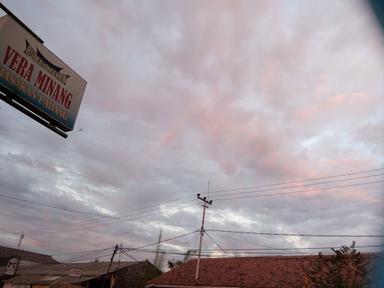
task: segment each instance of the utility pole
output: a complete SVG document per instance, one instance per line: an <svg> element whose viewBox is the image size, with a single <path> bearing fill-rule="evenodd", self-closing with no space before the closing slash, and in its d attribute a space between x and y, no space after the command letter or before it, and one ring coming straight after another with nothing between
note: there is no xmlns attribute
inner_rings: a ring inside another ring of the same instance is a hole
<svg viewBox="0 0 384 288"><path fill-rule="evenodd" d="M119 256L118 260L119 266L120 268L120 263L122 250L123 244L120 244L119 247Z"/></svg>
<svg viewBox="0 0 384 288"><path fill-rule="evenodd" d="M210 207L207 204L212 205L212 200L208 201L206 197L201 198L199 193L198 195L197 193L197 198L203 201L203 206L202 204L203 210L203 214L201 227L200 231L200 235L199 246L197 262L196 271L195 280L198 280L199 276L200 260L202 244L202 242L204 234L204 228L205 216L206 208Z"/></svg>
<svg viewBox="0 0 384 288"><path fill-rule="evenodd" d="M19 248L17 249L20 249L22 240L23 240L24 236L24 235L25 234L21 233L17 247Z"/></svg>
<svg viewBox="0 0 384 288"><path fill-rule="evenodd" d="M116 253L119 248L118 244L117 246L116 244L111 258L110 263L108 267L107 273L109 273L110 269L114 259L114 257Z"/></svg>
<svg viewBox="0 0 384 288"><path fill-rule="evenodd" d="M160 246L162 235L162 230L161 228L159 235L156 251L155 257L154 260L154 266L159 269L161 268L161 256L159 255L160 251Z"/></svg>

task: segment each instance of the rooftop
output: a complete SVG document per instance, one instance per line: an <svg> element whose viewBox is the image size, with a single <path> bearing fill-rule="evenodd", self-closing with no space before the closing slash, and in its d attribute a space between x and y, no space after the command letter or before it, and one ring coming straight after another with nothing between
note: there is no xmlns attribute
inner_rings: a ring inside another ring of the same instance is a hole
<svg viewBox="0 0 384 288"><path fill-rule="evenodd" d="M195 281L196 265L196 259L191 260L152 280L148 282L146 287L193 287L197 286L204 287L232 287L255 288L260 287L299 288L306 287L309 280L306 275L308 269L318 258L317 254L307 256L279 256L247 257L217 258L205 258L201 259L200 266L199 279Z"/></svg>
<svg viewBox="0 0 384 288"><path fill-rule="evenodd" d="M58 262L48 255L23 250L2 246L0 246L0 266L6 265L8 261L9 258L13 257L17 257L25 261L36 263L45 264L49 264L58 263Z"/></svg>
<svg viewBox="0 0 384 288"><path fill-rule="evenodd" d="M16 276L6 281L7 283L20 284L61 284L65 283L66 284L76 283L98 277L107 273L109 262L93 262L89 263L66 263L43 265L38 265L19 268ZM111 273L129 266L133 266L144 262L114 262L111 266L109 273ZM70 270L81 270L81 278L78 276L70 276Z"/></svg>

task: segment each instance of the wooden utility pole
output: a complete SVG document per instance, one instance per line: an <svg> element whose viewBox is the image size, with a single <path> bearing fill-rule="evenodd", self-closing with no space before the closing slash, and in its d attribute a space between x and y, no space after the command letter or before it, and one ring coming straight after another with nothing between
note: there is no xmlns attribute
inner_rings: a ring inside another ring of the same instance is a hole
<svg viewBox="0 0 384 288"><path fill-rule="evenodd" d="M24 235L22 232L19 239L18 246L17 245L18 249L20 249L22 241L24 237Z"/></svg>
<svg viewBox="0 0 384 288"><path fill-rule="evenodd" d="M119 247L120 246L116 245L113 252L108 268L107 273L109 273L110 269L114 259L114 257L116 253L119 248Z"/></svg>
<svg viewBox="0 0 384 288"><path fill-rule="evenodd" d="M206 208L210 207L207 204L212 205L212 200L208 201L206 197L201 198L199 193L198 195L197 193L197 198L203 201L203 206L202 204L203 210L203 214L201 227L200 231L200 235L199 246L197 262L196 271L195 280L198 280L199 276L200 260L202 244L202 242L204 234L204 228L205 216Z"/></svg>

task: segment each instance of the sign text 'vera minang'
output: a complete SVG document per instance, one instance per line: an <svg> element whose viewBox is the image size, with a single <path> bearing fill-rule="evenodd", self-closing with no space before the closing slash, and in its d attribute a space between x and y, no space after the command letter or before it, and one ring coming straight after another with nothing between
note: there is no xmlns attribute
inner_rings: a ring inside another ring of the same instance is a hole
<svg viewBox="0 0 384 288"><path fill-rule="evenodd" d="M64 131L68 131L73 130L74 125L87 82L75 72L19 25L14 20L8 16L2 16L0 20L0 85L12 93L21 100L24 105L41 117L52 123Z"/></svg>

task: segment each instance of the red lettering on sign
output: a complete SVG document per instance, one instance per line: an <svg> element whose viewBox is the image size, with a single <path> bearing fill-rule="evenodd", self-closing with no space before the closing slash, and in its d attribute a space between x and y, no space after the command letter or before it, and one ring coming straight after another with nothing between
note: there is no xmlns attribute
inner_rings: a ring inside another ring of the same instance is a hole
<svg viewBox="0 0 384 288"><path fill-rule="evenodd" d="M18 74L22 76L23 76L28 65L28 61L23 57L22 57L16 70L14 71Z"/></svg>
<svg viewBox="0 0 384 288"><path fill-rule="evenodd" d="M26 80L30 82L32 73L34 68L34 65L32 64L30 64L24 76L23 76Z"/></svg>
<svg viewBox="0 0 384 288"><path fill-rule="evenodd" d="M37 87L47 95L49 96L58 103L67 109L69 109L72 103L72 97L73 97L72 93L68 92L65 88L60 86L59 83L56 82L40 70L37 77L34 85Z"/></svg>
<svg viewBox="0 0 384 288"><path fill-rule="evenodd" d="M47 76L44 72L40 71L39 72L34 85L38 87L41 90L43 90L43 86L46 81L45 81L47 77Z"/></svg>
<svg viewBox="0 0 384 288"><path fill-rule="evenodd" d="M7 48L3 62L3 64L6 64L11 57L12 57L15 52L15 50L13 50L9 45Z"/></svg>
<svg viewBox="0 0 384 288"><path fill-rule="evenodd" d="M64 104L66 109L69 109L71 105L73 96L72 93L68 93Z"/></svg>
<svg viewBox="0 0 384 288"><path fill-rule="evenodd" d="M56 82L51 79L49 80L51 80L48 85L47 90L48 91L45 91L46 94L51 95L51 98L54 90L55 90L56 86Z"/></svg>
<svg viewBox="0 0 384 288"><path fill-rule="evenodd" d="M51 97L52 97L53 100L58 101L60 93L60 85L56 85L56 87Z"/></svg>
<svg viewBox="0 0 384 288"><path fill-rule="evenodd" d="M11 62L9 66L9 68L13 69L11 70L16 70L16 68L18 64L21 57L21 55L15 51L15 53Z"/></svg>
<svg viewBox="0 0 384 288"><path fill-rule="evenodd" d="M34 64L29 63L28 60L18 53L15 50L8 46L5 55L3 63L4 64L8 65L9 68L13 70L19 75L29 81L30 81L34 66L32 65ZM8 62L10 62L9 66Z"/></svg>

